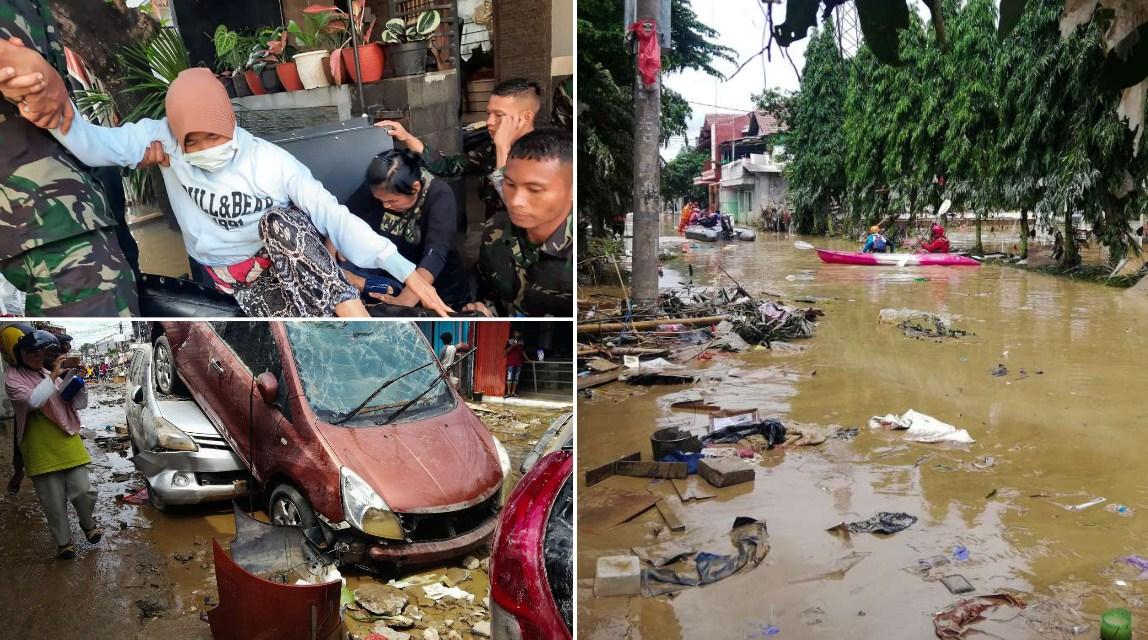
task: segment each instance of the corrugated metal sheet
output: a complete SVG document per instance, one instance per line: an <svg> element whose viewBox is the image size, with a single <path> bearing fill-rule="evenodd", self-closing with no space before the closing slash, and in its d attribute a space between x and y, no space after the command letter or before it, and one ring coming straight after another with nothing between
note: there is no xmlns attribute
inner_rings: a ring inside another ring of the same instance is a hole
<svg viewBox="0 0 1148 640"><path fill-rule="evenodd" d="M474 357L474 391L492 396L503 396L505 392L506 364L505 347L510 334L511 326L509 322L492 321L494 322L475 322L474 327L474 343L478 350Z"/></svg>

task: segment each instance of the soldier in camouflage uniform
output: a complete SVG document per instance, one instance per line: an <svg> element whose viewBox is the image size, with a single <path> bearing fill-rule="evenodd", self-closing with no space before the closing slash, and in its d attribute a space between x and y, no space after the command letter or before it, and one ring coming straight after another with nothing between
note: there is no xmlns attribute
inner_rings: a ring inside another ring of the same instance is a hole
<svg viewBox="0 0 1148 640"><path fill-rule="evenodd" d="M0 273L16 287L27 293L26 316L126 316L138 312L134 276L116 240L114 219L98 182L47 132L22 117L8 88L13 85L5 74L0 80L5 99L0 101ZM46 80L31 91L44 92L49 82L60 81L67 75L64 54L47 3L39 0L5 0L0 6L0 69L11 67L20 79L39 72ZM28 112L33 99L30 95L27 102L18 103ZM9 43L8 38L19 38L23 48Z"/></svg>
<svg viewBox="0 0 1148 640"><path fill-rule="evenodd" d="M505 174L504 195L508 208L485 223L478 265L480 305L468 305L469 310L492 311L504 316L571 316L573 312L573 166L572 135L560 129L542 129L523 135L511 148Z"/></svg>

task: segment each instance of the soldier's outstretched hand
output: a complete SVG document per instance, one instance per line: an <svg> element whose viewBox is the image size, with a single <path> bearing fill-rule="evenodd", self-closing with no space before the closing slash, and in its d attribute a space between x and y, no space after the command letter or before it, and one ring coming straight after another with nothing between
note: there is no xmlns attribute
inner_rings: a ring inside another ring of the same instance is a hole
<svg viewBox="0 0 1148 640"><path fill-rule="evenodd" d="M47 129L60 128L65 135L70 128L74 113L64 81L52 66L35 50L25 47L17 37L0 41L0 91L6 99L17 103L20 115L39 127Z"/></svg>

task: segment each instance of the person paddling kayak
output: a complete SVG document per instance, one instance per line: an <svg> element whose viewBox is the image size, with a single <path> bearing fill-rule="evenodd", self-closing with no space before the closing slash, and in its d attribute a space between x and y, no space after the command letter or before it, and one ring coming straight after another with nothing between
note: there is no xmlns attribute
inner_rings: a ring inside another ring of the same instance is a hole
<svg viewBox="0 0 1148 640"><path fill-rule="evenodd" d="M888 251L892 251L893 245L882 232L879 226L873 225L869 230L869 235L866 237L862 251L864 253L883 253Z"/></svg>
<svg viewBox="0 0 1148 640"><path fill-rule="evenodd" d="M950 243L945 234L945 229L937 223L933 223L930 230L931 240L920 247L916 252L931 253L948 253L950 250Z"/></svg>

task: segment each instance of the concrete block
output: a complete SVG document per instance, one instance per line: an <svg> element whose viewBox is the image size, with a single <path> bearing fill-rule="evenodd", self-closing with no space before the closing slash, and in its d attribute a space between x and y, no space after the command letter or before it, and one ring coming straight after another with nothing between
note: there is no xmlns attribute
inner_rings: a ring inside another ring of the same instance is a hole
<svg viewBox="0 0 1148 640"><path fill-rule="evenodd" d="M747 482L753 482L755 475L754 467L748 465L740 460L732 457L725 458L704 459L699 462L699 474L714 487L724 487Z"/></svg>
<svg viewBox="0 0 1148 640"><path fill-rule="evenodd" d="M624 555L622 556L605 556L598 558L594 590L596 597L629 596L640 595L641 586L641 570L639 558L634 555Z"/></svg>

